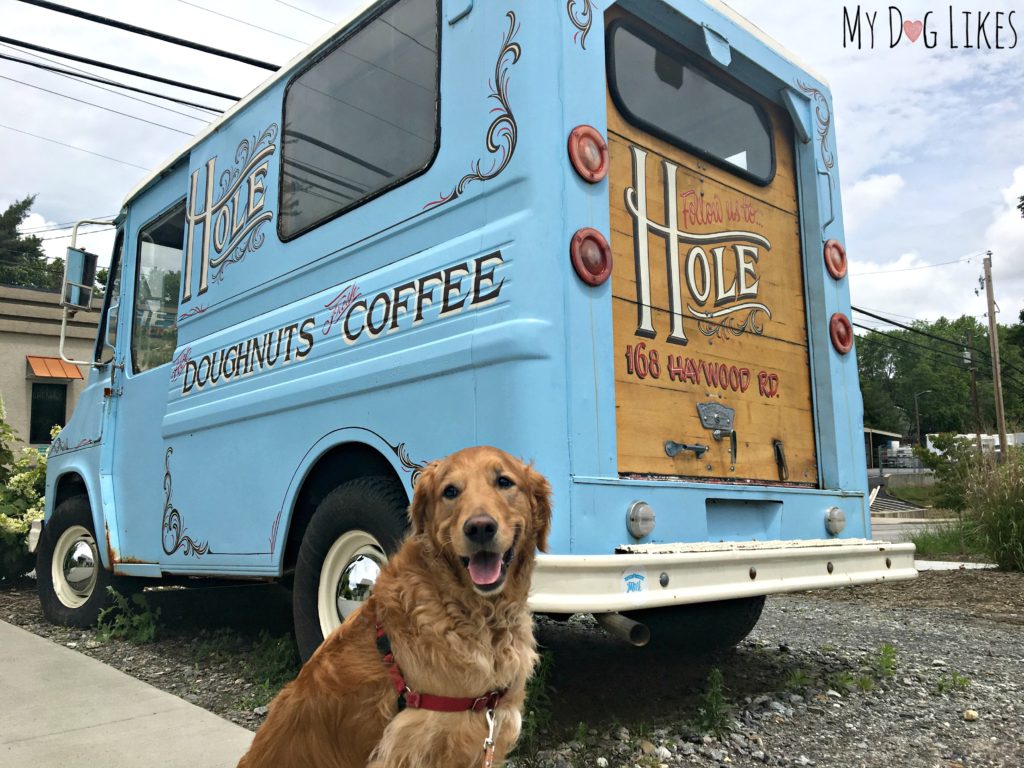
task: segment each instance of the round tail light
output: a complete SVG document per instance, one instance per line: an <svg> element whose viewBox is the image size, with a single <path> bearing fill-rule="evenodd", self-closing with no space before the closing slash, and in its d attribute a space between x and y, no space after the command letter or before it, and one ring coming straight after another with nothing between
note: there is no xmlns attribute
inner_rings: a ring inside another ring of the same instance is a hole
<svg viewBox="0 0 1024 768"><path fill-rule="evenodd" d="M836 239L829 239L824 246L824 260L828 271L834 279L839 280L843 278L847 273L847 255L844 247Z"/></svg>
<svg viewBox="0 0 1024 768"><path fill-rule="evenodd" d="M830 336L834 347L839 353L844 355L850 352L853 346L854 340L853 328L851 322L844 313L836 313L832 315L830 322Z"/></svg>
<svg viewBox="0 0 1024 768"><path fill-rule="evenodd" d="M572 165L581 178L591 183L598 183L606 177L609 164L608 146L598 130L588 125L580 125L571 131L568 142L568 151Z"/></svg>
<svg viewBox="0 0 1024 768"><path fill-rule="evenodd" d="M605 238L598 230L591 228L584 228L577 231L572 238L570 245L570 254L573 266L579 277L587 284L593 286L600 285L608 279L612 269L612 255L610 246Z"/></svg>

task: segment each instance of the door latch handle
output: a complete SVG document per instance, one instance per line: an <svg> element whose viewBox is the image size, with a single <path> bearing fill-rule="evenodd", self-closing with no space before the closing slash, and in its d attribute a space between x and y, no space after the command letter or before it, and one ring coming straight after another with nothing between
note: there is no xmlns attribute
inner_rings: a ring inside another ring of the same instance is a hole
<svg viewBox="0 0 1024 768"><path fill-rule="evenodd" d="M782 440L776 439L772 441L780 481L785 481L789 479L788 467L784 449L784 445Z"/></svg>
<svg viewBox="0 0 1024 768"><path fill-rule="evenodd" d="M735 465L737 460L737 437L736 430L734 429L728 432L730 443L730 463ZM712 435L716 441L721 441L725 436L726 432L721 429L715 429L712 433Z"/></svg>
<svg viewBox="0 0 1024 768"><path fill-rule="evenodd" d="M701 458L703 454L709 450L709 446L702 444L692 444L678 443L669 439L664 445L665 452L670 458L674 458L680 453L684 451L692 451L697 459Z"/></svg>

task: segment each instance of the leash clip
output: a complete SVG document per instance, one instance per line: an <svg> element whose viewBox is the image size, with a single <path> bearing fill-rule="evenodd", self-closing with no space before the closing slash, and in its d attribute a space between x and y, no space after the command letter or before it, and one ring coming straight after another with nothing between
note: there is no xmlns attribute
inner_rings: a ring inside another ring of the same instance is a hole
<svg viewBox="0 0 1024 768"><path fill-rule="evenodd" d="M495 740L494 742L495 719L493 709L487 709L485 713L488 726L488 733L483 745L484 752L483 757L482 768L492 768L494 756Z"/></svg>

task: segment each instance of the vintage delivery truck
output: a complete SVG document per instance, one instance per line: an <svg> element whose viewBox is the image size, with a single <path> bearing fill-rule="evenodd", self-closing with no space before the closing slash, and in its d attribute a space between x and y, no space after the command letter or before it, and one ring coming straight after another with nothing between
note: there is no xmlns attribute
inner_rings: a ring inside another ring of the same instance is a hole
<svg viewBox="0 0 1024 768"><path fill-rule="evenodd" d="M686 0L542 3L467 0L394 0L369 4L222 116L129 194L122 209L88 387L50 451L37 569L43 612L53 621L83 626L95 621L108 585L127 577L291 578L296 635L305 658L371 589L375 574L406 531L406 506L422 464L470 444L493 444L535 462L556 489L550 553L539 557L531 608L548 614L594 613L615 631L680 650L729 647L754 628L767 594L914 577L913 546L872 541L831 98L825 82L721 2ZM75 250L68 262L66 311L86 311L95 257Z"/></svg>

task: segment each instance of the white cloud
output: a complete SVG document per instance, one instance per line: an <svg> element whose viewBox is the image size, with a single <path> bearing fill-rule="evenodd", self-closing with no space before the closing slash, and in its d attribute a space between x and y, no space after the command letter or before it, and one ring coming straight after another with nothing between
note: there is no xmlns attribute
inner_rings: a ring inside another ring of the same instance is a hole
<svg viewBox="0 0 1024 768"><path fill-rule="evenodd" d="M1018 207L1020 197L1024 195L1024 164L1014 169L1011 184L1002 190L1003 205L996 209L993 220L985 232L986 247L993 252L993 284L997 301L1002 311L999 322L1008 324L1017 322L1019 313L1024 306L1024 220Z"/></svg>
<svg viewBox="0 0 1024 768"><path fill-rule="evenodd" d="M894 173L883 175L873 175L859 181L843 193L843 207L845 223L848 230L853 230L862 225L877 211L893 202L906 183L901 175Z"/></svg>

